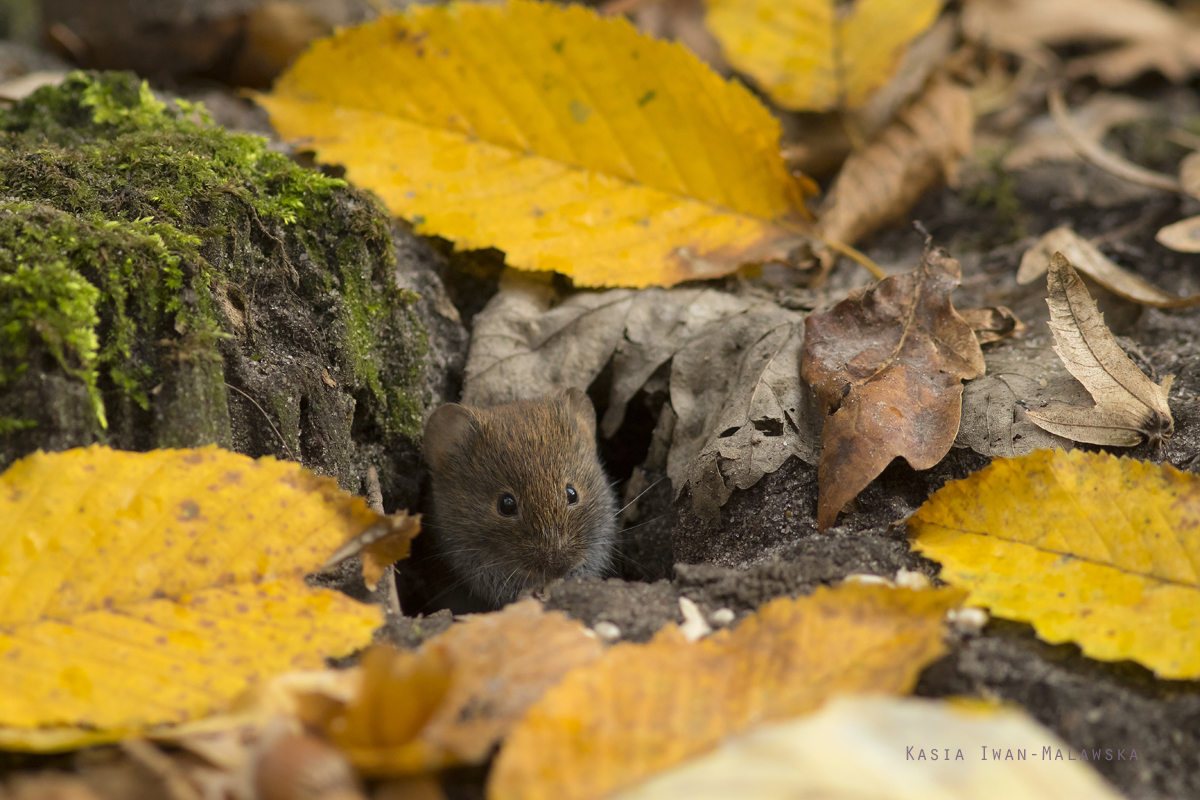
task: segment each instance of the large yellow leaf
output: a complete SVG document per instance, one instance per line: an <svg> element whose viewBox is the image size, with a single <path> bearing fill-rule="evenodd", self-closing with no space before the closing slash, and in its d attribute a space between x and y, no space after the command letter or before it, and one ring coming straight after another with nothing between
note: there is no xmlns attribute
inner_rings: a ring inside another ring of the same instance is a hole
<svg viewBox="0 0 1200 800"><path fill-rule="evenodd" d="M933 23L939 12L942 0L858 0L849 4L836 0L705 0L709 10L705 22L720 43L729 62L740 71L754 78L778 105L795 110L827 110L837 107L855 108L864 104L873 90L888 82L907 44Z"/></svg>
<svg viewBox="0 0 1200 800"><path fill-rule="evenodd" d="M595 664L575 669L536 703L505 741L488 780L489 800L580 800L603 797L714 746L726 736L761 722L809 713L835 693L861 691L898 694L910 692L921 670L942 653L942 621L946 611L963 598L958 590L915 591L849 584L833 589L822 587L809 597L776 599L732 630L725 630L690 644L675 625L664 629L647 645L622 643L610 648Z"/></svg>
<svg viewBox="0 0 1200 800"><path fill-rule="evenodd" d="M302 579L344 540L377 520L362 500L342 493L331 479L315 476L293 463L252 459L215 448L132 453L95 447L56 454L37 453L16 463L0 477L0 741L9 748L54 749L102 738L199 715L227 703L251 681L280 671L320 667L327 655L344 654L369 642L379 612L329 589L309 589Z"/></svg>
<svg viewBox="0 0 1200 800"><path fill-rule="evenodd" d="M1200 477L1165 466L1080 451L1041 450L1016 459L999 459L967 479L949 484L938 492L908 521L915 548L943 564L942 578L970 589L968 602L989 607L994 615L1031 622L1041 637L1052 643L1075 641L1086 655L1104 660L1135 659L1165 678L1200 677Z"/></svg>
<svg viewBox="0 0 1200 800"><path fill-rule="evenodd" d="M685 279L726 274L745 262L784 255L803 213L801 185L787 171L778 148L779 124L753 95L739 84L724 81L682 46L649 39L622 19L603 19L587 8L511 0L503 4L456 3L449 6L413 6L406 15L386 17L317 43L277 84L273 93L259 98L282 137L308 143L323 161L345 164L349 180L380 193L394 214L412 219L418 232L444 236L463 248L499 247L510 264L527 270L559 270L583 285L669 285Z"/></svg>

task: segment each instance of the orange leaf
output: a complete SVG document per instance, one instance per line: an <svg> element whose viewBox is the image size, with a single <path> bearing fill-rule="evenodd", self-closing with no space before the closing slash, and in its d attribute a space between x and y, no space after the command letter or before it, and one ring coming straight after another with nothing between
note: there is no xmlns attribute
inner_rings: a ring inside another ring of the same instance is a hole
<svg viewBox="0 0 1200 800"><path fill-rule="evenodd" d="M610 648L596 664L576 670L541 699L509 735L494 766L487 789L490 800L577 800L603 796L714 746L726 736L763 721L787 718L817 709L832 693L861 690L905 695L911 690L921 669L942 653L942 617L963 595L956 591L915 591L849 584L834 588L820 587L812 596L773 600L737 627L689 644L676 625L665 628L647 645L622 643Z"/></svg>
<svg viewBox="0 0 1200 800"><path fill-rule="evenodd" d="M598 659L603 646L579 624L556 612L543 612L539 603L528 601L510 605L501 612L475 616L438 636L415 653L380 647L368 652L363 661L363 687L357 698L337 712L318 721L364 773L371 776L399 776L460 764L483 763L493 748L531 704L573 667Z"/></svg>

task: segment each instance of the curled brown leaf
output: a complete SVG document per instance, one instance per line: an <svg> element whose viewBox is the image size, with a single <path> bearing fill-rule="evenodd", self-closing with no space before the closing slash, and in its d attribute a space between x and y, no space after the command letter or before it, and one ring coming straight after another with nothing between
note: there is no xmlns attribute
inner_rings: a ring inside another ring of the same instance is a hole
<svg viewBox="0 0 1200 800"><path fill-rule="evenodd" d="M973 309L964 309L957 312L969 324L980 344L990 344L1007 338L1020 336L1026 327L1009 308L1002 306Z"/></svg>
<svg viewBox="0 0 1200 800"><path fill-rule="evenodd" d="M818 526L822 531L834 523L841 508L871 482L895 457L902 456L916 469L929 469L943 458L957 435L961 411L962 381L983 375L985 368L982 352L970 325L955 311L948 297L960 281L960 265L941 249L928 252L914 272L889 277L870 288L855 292L828 312L811 314L807 319L801 366L801 374L829 414L824 423L818 472Z"/></svg>
<svg viewBox="0 0 1200 800"><path fill-rule="evenodd" d="M819 214L818 232L824 238L850 245L863 236L904 214L928 188L944 178L949 184L955 184L959 161L971 151L974 121L970 92L947 79L937 76L929 84L920 98L866 148L847 159Z"/></svg>

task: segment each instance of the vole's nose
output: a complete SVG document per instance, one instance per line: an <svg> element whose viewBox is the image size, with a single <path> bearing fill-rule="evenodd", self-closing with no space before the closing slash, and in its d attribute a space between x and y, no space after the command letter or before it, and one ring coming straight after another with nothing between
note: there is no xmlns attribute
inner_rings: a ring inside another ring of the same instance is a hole
<svg viewBox="0 0 1200 800"><path fill-rule="evenodd" d="M561 578L577 566L578 556L566 541L560 541L558 537L547 537L546 541L539 547L537 555L537 566L534 571L542 574L546 581Z"/></svg>

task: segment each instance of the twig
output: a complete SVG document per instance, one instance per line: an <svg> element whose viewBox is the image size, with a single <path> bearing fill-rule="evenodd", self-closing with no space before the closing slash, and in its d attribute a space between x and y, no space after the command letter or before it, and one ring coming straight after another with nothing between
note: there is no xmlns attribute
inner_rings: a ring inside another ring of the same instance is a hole
<svg viewBox="0 0 1200 800"><path fill-rule="evenodd" d="M376 588L376 592L385 610L385 614L390 618L403 617L403 613L398 594L395 566L386 568L385 572ZM367 503L371 510L382 515L384 511L381 486L376 466L372 464L367 467L367 472L364 480Z"/></svg>
<svg viewBox="0 0 1200 800"><path fill-rule="evenodd" d="M1048 94L1048 104L1051 115L1058 127L1078 154L1096 166L1116 176L1131 182L1170 192L1182 193L1183 189L1178 180L1170 176L1141 167L1105 149L1097 142L1090 141L1079 132L1069 117L1061 93L1057 87L1051 87Z"/></svg>
<svg viewBox="0 0 1200 800"><path fill-rule="evenodd" d="M299 462L290 449L287 442L273 422L269 415L262 408L249 394L239 388L228 383L224 382L226 388L234 390L244 397L262 413L268 424L278 437L289 459Z"/></svg>
<svg viewBox="0 0 1200 800"><path fill-rule="evenodd" d="M864 254L851 246L832 239L818 235L822 242L832 250L853 260L862 266L879 281L888 276L874 261Z"/></svg>
<svg viewBox="0 0 1200 800"><path fill-rule="evenodd" d="M381 486L376 466L372 464L367 467L365 479L366 500L370 509L381 515L385 513L383 503Z"/></svg>

